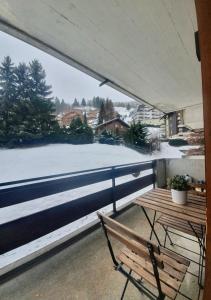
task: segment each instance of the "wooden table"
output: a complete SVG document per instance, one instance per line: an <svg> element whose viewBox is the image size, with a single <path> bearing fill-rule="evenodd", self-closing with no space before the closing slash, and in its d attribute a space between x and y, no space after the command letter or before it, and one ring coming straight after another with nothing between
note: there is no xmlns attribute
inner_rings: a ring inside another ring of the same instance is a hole
<svg viewBox="0 0 211 300"><path fill-rule="evenodd" d="M158 212L166 214L170 216L176 217L180 219L185 220L189 222L201 225L206 225L206 198L204 197L193 194L189 191L188 194L187 205L180 205L173 202L171 196L171 191L164 189L157 188L150 191L135 199L134 203L142 207L151 209Z"/></svg>
<svg viewBox="0 0 211 300"><path fill-rule="evenodd" d="M172 217L177 219L184 223L184 222L189 226L189 230L192 230L198 241L200 249L200 255L203 260L206 251L205 247L206 217L206 197L197 195L190 192L188 192L188 196L187 203L184 205L177 204L172 201L171 191L164 189L157 188L153 189L137 198L134 201L135 204L141 207L149 223L151 229L150 240L153 232L160 246L161 243L156 232L154 228L156 216L157 211L158 212L166 216ZM145 208L154 210L154 216L152 222L150 219L145 209ZM196 226L201 229L201 236L199 236L194 228Z"/></svg>

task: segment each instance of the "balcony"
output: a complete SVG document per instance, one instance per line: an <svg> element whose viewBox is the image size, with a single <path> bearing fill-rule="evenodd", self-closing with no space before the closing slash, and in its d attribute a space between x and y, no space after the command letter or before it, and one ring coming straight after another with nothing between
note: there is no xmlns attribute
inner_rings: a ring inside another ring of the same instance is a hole
<svg viewBox="0 0 211 300"><path fill-rule="evenodd" d="M137 164L117 166L78 173L62 174L45 178L37 178L29 180L14 183L2 183L0 197L2 207L16 205L21 202L33 200L47 195L51 195L86 185L104 181L106 189L25 217L0 225L1 241L1 254L5 253L2 257L6 255L13 249L24 245L67 224L77 221L83 217L92 215L92 220L83 227L56 242L47 245L20 259L5 266L1 270L1 285L0 289L1 299L91 299L119 299L126 279L119 273L114 270L105 239L96 217L96 210L102 209L108 213L116 215L116 219L136 231L145 238L149 239L150 227L141 209L131 204L131 199L152 188L155 183L161 187L166 185L166 178L185 171L195 178L201 179L204 175L204 161L187 159L169 159ZM198 266L192 261L180 291L194 300L198 298L198 282L197 278ZM186 248L191 248L195 253L199 251L198 244L185 240L181 237L174 236L175 243ZM171 247L168 242L168 247L197 262L197 255L177 246ZM124 299L139 299L141 295L130 283ZM156 230L162 242L164 239L164 230L156 223ZM152 218L152 211L147 210L147 211ZM184 299L181 295L176 299ZM141 299L148 299L142 295ZM109 187L105 184L111 182ZM129 200L124 198L130 196Z"/></svg>

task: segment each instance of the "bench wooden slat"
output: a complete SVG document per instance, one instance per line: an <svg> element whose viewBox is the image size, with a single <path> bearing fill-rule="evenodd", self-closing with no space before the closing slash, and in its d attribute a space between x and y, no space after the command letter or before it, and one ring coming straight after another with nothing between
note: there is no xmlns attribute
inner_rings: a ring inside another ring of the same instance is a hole
<svg viewBox="0 0 211 300"><path fill-rule="evenodd" d="M152 286L157 287L156 281L154 275L151 274L147 271L140 265L138 263L134 262L124 254L122 252L118 257L119 260L129 268L133 270L133 272L134 272L142 278L143 278L152 285ZM163 293L171 299L175 299L177 292L172 288L162 282L161 283L161 288Z"/></svg>
<svg viewBox="0 0 211 300"><path fill-rule="evenodd" d="M146 260L151 261L148 250L147 248L137 242L133 240L129 240L128 238L111 228L107 225L105 225L106 228L109 234L118 240L122 243L128 248L133 251L137 254L145 258ZM157 264L161 269L164 266L162 260L159 258L161 257L156 257Z"/></svg>
<svg viewBox="0 0 211 300"><path fill-rule="evenodd" d="M135 233L135 232L116 221L100 213L97 214L101 220L107 238L111 236L124 245L124 247L116 257L117 263L114 261L115 265L118 266L118 262L126 266L139 276L144 279L157 289L157 285L155 277L154 270L148 247L152 244ZM175 299L180 287L182 281L187 271L189 264L188 260L161 247L155 245L151 245L158 251L153 253L155 258L160 281L161 289L164 295L171 299Z"/></svg>
<svg viewBox="0 0 211 300"><path fill-rule="evenodd" d="M195 235L189 224L186 221L178 219L168 216L161 215L156 221L156 223L172 228L190 235L192 236L196 236ZM198 236L199 237L201 238L203 234L201 230L201 229L200 225L194 224L192 225Z"/></svg>
<svg viewBox="0 0 211 300"><path fill-rule="evenodd" d="M145 260L141 257L130 251L129 249L125 248L121 250L121 253L125 254L126 256L143 267L143 268L154 276L154 273L152 264ZM163 270L159 270L159 274L160 280L174 289L178 290L180 288L181 282L180 282L172 276L172 274L167 272L168 270L164 269Z"/></svg>
<svg viewBox="0 0 211 300"><path fill-rule="evenodd" d="M180 255L163 247L161 247L161 253L175 260L180 264L182 264L186 266L187 267L189 267L190 263L190 261L184 257L183 257Z"/></svg>
<svg viewBox="0 0 211 300"><path fill-rule="evenodd" d="M102 218L105 224L124 235L124 234L129 238L138 242L139 243L143 244L146 248L147 247L147 243L149 243L149 242L136 233L136 232L120 223L98 212L99 219L100 218ZM152 242L150 240L150 244L152 245L154 252L159 254L160 253L159 246L157 246Z"/></svg>
<svg viewBox="0 0 211 300"><path fill-rule="evenodd" d="M169 220L173 222L173 223L177 223L181 224L186 227L191 228L187 221L184 218L183 220L175 218L175 217L169 215L165 215L163 214L158 218L161 218L165 220ZM201 226L203 227L205 227L199 224L193 224L193 227L197 230L201 230Z"/></svg>

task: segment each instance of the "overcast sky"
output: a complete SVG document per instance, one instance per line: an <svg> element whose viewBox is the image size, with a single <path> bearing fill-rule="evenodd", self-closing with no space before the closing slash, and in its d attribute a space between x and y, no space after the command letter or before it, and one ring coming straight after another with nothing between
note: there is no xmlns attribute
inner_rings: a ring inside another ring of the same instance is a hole
<svg viewBox="0 0 211 300"><path fill-rule="evenodd" d="M2 63L3 57L9 55L14 63L17 64L20 62L28 62L35 58L39 60L43 66L46 72L47 78L46 77L47 83L52 85L53 96L57 96L64 99L65 101L70 103L76 98L80 100L83 98L90 99L94 96L108 97L115 101L133 101L126 96L107 86L99 87L99 82L91 77L77 70L57 59L36 48L32 46L0 31L0 60Z"/></svg>

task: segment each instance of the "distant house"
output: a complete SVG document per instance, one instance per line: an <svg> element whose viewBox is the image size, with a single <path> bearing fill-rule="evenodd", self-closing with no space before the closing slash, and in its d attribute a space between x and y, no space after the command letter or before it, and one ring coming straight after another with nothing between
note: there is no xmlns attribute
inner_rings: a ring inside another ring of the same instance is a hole
<svg viewBox="0 0 211 300"><path fill-rule="evenodd" d="M72 110L62 115L57 116L57 120L58 120L60 126L63 127L69 126L73 119L74 119L77 117L79 117L83 122L84 120L84 116L86 112L86 117L88 125L92 127L94 127L96 124L97 120L98 110L77 109L76 109L70 109Z"/></svg>
<svg viewBox="0 0 211 300"><path fill-rule="evenodd" d="M64 127L69 126L73 119L76 119L74 118L79 117L82 121L83 119L83 111L79 109L72 109L72 110L66 113L62 116L61 116L59 120L58 120L61 127Z"/></svg>
<svg viewBox="0 0 211 300"><path fill-rule="evenodd" d="M130 126L119 118L114 118L114 119L107 121L95 127L95 133L98 135L100 135L103 131L107 131L113 134L114 135L124 135L127 131L129 127Z"/></svg>

